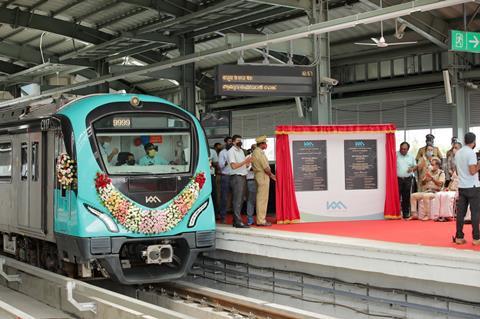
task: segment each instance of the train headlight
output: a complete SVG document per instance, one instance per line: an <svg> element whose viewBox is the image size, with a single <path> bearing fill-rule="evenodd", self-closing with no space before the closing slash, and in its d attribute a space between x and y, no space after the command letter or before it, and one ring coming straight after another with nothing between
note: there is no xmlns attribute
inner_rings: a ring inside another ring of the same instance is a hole
<svg viewBox="0 0 480 319"><path fill-rule="evenodd" d="M209 200L206 201L200 205L191 216L188 223L188 228L193 228L196 224L197 220L201 213L205 210L209 203Z"/></svg>
<svg viewBox="0 0 480 319"><path fill-rule="evenodd" d="M141 103L140 99L136 96L133 96L130 100L130 102L131 106L135 108L139 108L141 107Z"/></svg>
<svg viewBox="0 0 480 319"><path fill-rule="evenodd" d="M109 216L90 206L86 204L84 204L84 205L89 212L100 219L105 225L110 232L117 233L119 232L119 229L117 225L113 219Z"/></svg>

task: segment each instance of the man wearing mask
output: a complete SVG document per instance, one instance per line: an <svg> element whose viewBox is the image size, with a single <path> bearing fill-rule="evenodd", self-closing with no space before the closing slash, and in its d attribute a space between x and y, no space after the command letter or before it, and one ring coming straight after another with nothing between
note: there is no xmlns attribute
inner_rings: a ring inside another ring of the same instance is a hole
<svg viewBox="0 0 480 319"><path fill-rule="evenodd" d="M158 147L151 143L147 143L144 147L146 154L146 155L142 157L139 161L139 165L143 166L158 165L166 165L169 163L164 159L157 153L158 149Z"/></svg>
<svg viewBox="0 0 480 319"><path fill-rule="evenodd" d="M233 226L239 228L248 228L248 225L243 224L241 217L241 210L243 205L243 201L246 183L246 177L248 173L248 167L252 161L251 156L245 157L244 151L241 149L242 145L241 136L237 135L232 136L233 146L228 151L228 162L231 168L230 179L231 179L232 195L232 199L234 214L234 221Z"/></svg>
<svg viewBox="0 0 480 319"><path fill-rule="evenodd" d="M257 186L255 181L253 168L252 165L247 166L248 172L246 179L247 179L247 223L249 226L254 224L253 216L255 211L257 191ZM256 147L256 144L252 144L250 148L247 153L249 155L253 153Z"/></svg>
<svg viewBox="0 0 480 319"><path fill-rule="evenodd" d="M117 158L116 157L119 152L118 148L115 148L111 146L112 137L110 136L99 136L98 139L100 146L101 153L104 160L105 164L109 164L113 165L117 162Z"/></svg>
<svg viewBox="0 0 480 319"><path fill-rule="evenodd" d="M434 139L435 139L434 135L430 134L427 134L426 137L426 145L432 145L433 149L433 156L439 158L440 160L443 158L443 154L441 152L438 147L434 146ZM418 162L420 158L424 156L425 155L427 146L423 146L425 147L420 148L417 153L416 160Z"/></svg>
<svg viewBox="0 0 480 319"><path fill-rule="evenodd" d="M255 180L257 184L257 197L256 201L257 209L256 222L258 226L271 226L271 223L266 221L266 215L268 204L269 191L270 179L276 181L275 175L271 172L268 160L265 154L265 150L267 149L267 136L261 136L256 138L257 147L254 151L252 157L252 164L255 174Z"/></svg>
<svg viewBox="0 0 480 319"><path fill-rule="evenodd" d="M468 206L470 206L471 216L471 221L473 233L473 245L480 245L479 221L480 199L480 184L478 174L480 168L480 164L477 159L474 149L476 145L476 135L470 132L465 134L464 145L460 150L456 152L454 159L458 176L458 195L457 208L456 229L456 233L453 239L456 244L461 245L466 243L463 231L464 221Z"/></svg>
<svg viewBox="0 0 480 319"><path fill-rule="evenodd" d="M411 195L411 219L417 219L419 218L425 221L430 219L431 211L431 202L435 197L435 193L439 192L442 188L445 182L445 176L444 171L440 169L441 165L440 159L433 157L431 160L431 165L424 175L421 180L419 180L423 190L422 192L415 193ZM423 216L418 216L417 211L417 204L419 200L423 200Z"/></svg>
<svg viewBox="0 0 480 319"><path fill-rule="evenodd" d="M430 168L431 170L431 160L434 156L434 148L432 144L431 143L427 143L425 147L425 152L423 156L419 158L417 167L418 169L418 191L421 192L424 190L424 185L422 185L421 181L422 181L425 174Z"/></svg>
<svg viewBox="0 0 480 319"><path fill-rule="evenodd" d="M402 142L400 145L400 149L397 153L397 177L403 218L405 219L409 218L410 214L410 200L412 185L412 181L414 177L413 173L417 168L413 156L408 153L410 146L407 142Z"/></svg>
<svg viewBox="0 0 480 319"><path fill-rule="evenodd" d="M221 176L220 183L220 215L221 223L225 223L228 199L231 192L230 178L231 168L228 162L228 151L232 146L232 138L227 136L224 140L226 146L221 150L219 154L218 165L220 169Z"/></svg>

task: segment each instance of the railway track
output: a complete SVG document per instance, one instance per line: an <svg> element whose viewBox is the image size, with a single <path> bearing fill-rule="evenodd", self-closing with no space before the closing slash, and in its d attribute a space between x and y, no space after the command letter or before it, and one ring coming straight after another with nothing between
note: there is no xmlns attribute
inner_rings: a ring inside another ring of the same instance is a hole
<svg viewBox="0 0 480 319"><path fill-rule="evenodd" d="M336 319L331 317L318 315L297 309L183 282L139 287L125 286L106 280L98 280L87 282L77 280L50 272L5 256L0 256L0 267L5 276L0 281L0 286L5 291L10 290L12 295L23 296L48 307L64 315L55 318L94 318L151 319L155 318L184 319L196 318L215 319L235 318L262 319L307 319L311 318L328 319ZM35 315L35 310L28 309L31 313L22 308L8 307L12 319L21 314L20 318L42 318ZM7 309L0 304L0 314Z"/></svg>

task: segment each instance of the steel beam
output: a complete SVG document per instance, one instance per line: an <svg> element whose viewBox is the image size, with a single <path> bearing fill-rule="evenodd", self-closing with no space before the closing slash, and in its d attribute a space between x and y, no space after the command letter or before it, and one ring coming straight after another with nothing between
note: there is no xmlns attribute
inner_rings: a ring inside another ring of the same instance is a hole
<svg viewBox="0 0 480 319"><path fill-rule="evenodd" d="M13 74L19 72L24 71L26 68L12 63L1 60L0 61L0 72L2 73L9 74Z"/></svg>
<svg viewBox="0 0 480 319"><path fill-rule="evenodd" d="M0 44L0 55L14 60L21 61L32 64L41 64L43 63L40 52L32 47L26 46L22 46L17 44L9 43L2 41ZM55 57L49 56L44 54L45 60L48 60L52 62L56 61Z"/></svg>
<svg viewBox="0 0 480 319"><path fill-rule="evenodd" d="M312 7L312 2L314 1L306 0L248 0L249 2L253 2L258 3L284 7L295 9L301 9L306 11L310 11Z"/></svg>
<svg viewBox="0 0 480 319"><path fill-rule="evenodd" d="M469 2L473 0L413 0L381 9L347 16L289 30L273 34L265 35L262 39L258 40L245 41L238 44L224 46L190 54L138 68L138 69L127 74L114 75L110 74L91 80L64 87L60 89L50 90L34 97L27 97L0 103L0 107L4 107L12 105L16 103L25 103L60 93L67 92L77 89L96 85L100 83L119 80L128 75L142 75L154 71L167 69L173 66L179 66L198 61L202 59L216 57L224 54L262 47L270 44L288 41L309 36L315 34L319 34L342 30L353 27L359 24L367 24L411 14L413 12L433 10Z"/></svg>
<svg viewBox="0 0 480 319"><path fill-rule="evenodd" d="M121 2L127 3L148 9L152 9L161 12L166 13L175 17L182 16L190 12L195 12L198 8L194 4L188 1L183 1L177 0L173 1L155 0L121 0Z"/></svg>

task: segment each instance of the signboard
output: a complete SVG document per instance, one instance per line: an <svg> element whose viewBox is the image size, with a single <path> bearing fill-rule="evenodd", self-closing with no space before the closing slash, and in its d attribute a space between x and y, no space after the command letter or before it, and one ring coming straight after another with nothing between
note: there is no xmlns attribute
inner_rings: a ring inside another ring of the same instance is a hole
<svg viewBox="0 0 480 319"><path fill-rule="evenodd" d="M285 65L280 66L276 65L219 65L216 70L216 77L215 94L225 96L312 96L316 94L315 75L315 71L314 67Z"/></svg>
<svg viewBox="0 0 480 319"><path fill-rule="evenodd" d="M480 32L468 32L464 31L450 30L450 45L449 49L453 51L459 51L476 53L480 53Z"/></svg>
<svg viewBox="0 0 480 319"><path fill-rule="evenodd" d="M221 143L223 143L223 137L230 136L231 118L231 111L217 111L219 112L203 113L201 115L201 124L204 129L208 139L221 138Z"/></svg>
<svg viewBox="0 0 480 319"><path fill-rule="evenodd" d="M345 140L344 143L345 179L345 189L348 190L373 189L377 189L378 182L377 169L377 140Z"/></svg>
<svg viewBox="0 0 480 319"><path fill-rule="evenodd" d="M326 140L301 140L292 142L292 152L295 186L296 192L313 191L323 191L328 189L327 184L327 157Z"/></svg>

